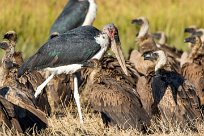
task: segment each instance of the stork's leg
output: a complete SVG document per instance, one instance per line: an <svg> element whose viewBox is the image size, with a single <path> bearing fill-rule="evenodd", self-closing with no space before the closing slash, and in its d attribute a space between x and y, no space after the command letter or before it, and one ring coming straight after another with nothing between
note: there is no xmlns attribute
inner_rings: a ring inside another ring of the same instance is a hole
<svg viewBox="0 0 204 136"><path fill-rule="evenodd" d="M52 73L40 86L38 86L36 91L34 95L36 99L37 97L37 96L41 93L43 89L47 84L54 76L56 74Z"/></svg>
<svg viewBox="0 0 204 136"><path fill-rule="evenodd" d="M74 73L74 98L76 102L78 112L80 120L80 124L83 125L83 121L81 109L80 102L80 100L78 88L78 80L76 75Z"/></svg>

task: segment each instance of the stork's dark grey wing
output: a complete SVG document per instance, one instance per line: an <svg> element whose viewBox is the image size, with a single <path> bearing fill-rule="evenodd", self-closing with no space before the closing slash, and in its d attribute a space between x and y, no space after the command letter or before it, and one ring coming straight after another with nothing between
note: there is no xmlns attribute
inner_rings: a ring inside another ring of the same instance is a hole
<svg viewBox="0 0 204 136"><path fill-rule="evenodd" d="M82 26L80 27L79 27L74 30L70 31L55 38L49 40L38 50L36 54L30 57L22 66L19 70L18 75L22 75L25 71L25 70L29 70L29 71L42 69L48 67L54 67L72 64L81 64L92 58L101 48L101 47L96 41L94 37L98 35L100 32L99 30L91 26Z"/></svg>
<svg viewBox="0 0 204 136"><path fill-rule="evenodd" d="M79 1L69 0L69 1L66 6L65 6L63 10L54 23L50 31L50 33L57 32L62 34L63 33L67 32L67 31L82 25L85 19L89 8L89 4L88 0L86 1Z"/></svg>

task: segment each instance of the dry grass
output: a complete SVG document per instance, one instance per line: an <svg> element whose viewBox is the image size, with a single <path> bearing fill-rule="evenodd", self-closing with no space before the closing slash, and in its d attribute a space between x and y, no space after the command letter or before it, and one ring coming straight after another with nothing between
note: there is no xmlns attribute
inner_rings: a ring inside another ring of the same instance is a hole
<svg viewBox="0 0 204 136"><path fill-rule="evenodd" d="M101 119L99 114L97 113L91 113L86 110L83 110L84 116L84 127L80 127L78 115L77 117L76 113L76 109L74 105L73 107L69 107L69 110L68 108L64 117L58 117L54 116L48 118L49 128L38 133L31 131L31 133L33 136L37 135L41 136L45 136L49 135L54 136L79 136L83 135L96 136L139 136L143 135L143 134L134 129L122 130L120 130L116 127L104 128L104 126ZM184 130L186 131L182 133L180 129L176 129L175 127L170 129L168 133L162 132L158 130L153 134L150 135L153 136L202 136L204 132L204 125L202 124L198 124L198 133L194 133L189 130ZM12 136L15 135L27 135L30 133L21 134L12 129L13 130L6 129L6 125L1 128L0 135Z"/></svg>

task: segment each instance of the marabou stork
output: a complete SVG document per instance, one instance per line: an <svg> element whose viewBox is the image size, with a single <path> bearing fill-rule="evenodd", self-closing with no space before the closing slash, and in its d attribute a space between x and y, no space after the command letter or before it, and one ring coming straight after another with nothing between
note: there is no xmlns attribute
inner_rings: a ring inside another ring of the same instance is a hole
<svg viewBox="0 0 204 136"><path fill-rule="evenodd" d="M70 74L74 73L82 69L90 59L96 59L100 60L108 49L110 47L115 54L125 74L128 75L127 69L125 65L125 61L122 52L119 37L118 30L114 24L109 24L104 26L102 32L96 28L92 26L82 26L69 31L54 38L48 40L37 52L37 53L30 57L21 67L18 72L19 77L27 71L39 70L44 69L51 72L51 75L38 87L36 91L35 96L36 98L41 92L41 91L51 79L55 76L63 73ZM77 106L80 119L80 123L83 124L83 120L82 117L80 104L78 90L78 85L76 75L74 78L74 96Z"/></svg>
<svg viewBox="0 0 204 136"><path fill-rule="evenodd" d="M69 0L68 2L61 13L55 21L51 28L50 33L51 35L53 32L57 32L61 34L66 32L79 26L92 25L93 22L96 16L96 12L97 8L96 4L94 0Z"/></svg>

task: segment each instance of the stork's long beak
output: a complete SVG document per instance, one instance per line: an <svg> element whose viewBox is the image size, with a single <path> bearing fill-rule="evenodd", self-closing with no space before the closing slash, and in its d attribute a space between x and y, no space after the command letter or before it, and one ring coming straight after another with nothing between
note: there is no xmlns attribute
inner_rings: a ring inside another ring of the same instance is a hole
<svg viewBox="0 0 204 136"><path fill-rule="evenodd" d="M129 74L126 66L124 57L122 52L121 45L118 34L112 41L111 39L111 48L114 53L115 54L118 61L122 69L127 76L129 76Z"/></svg>
<svg viewBox="0 0 204 136"><path fill-rule="evenodd" d="M7 42L1 42L0 44L0 48L4 50L5 50L9 47Z"/></svg>

